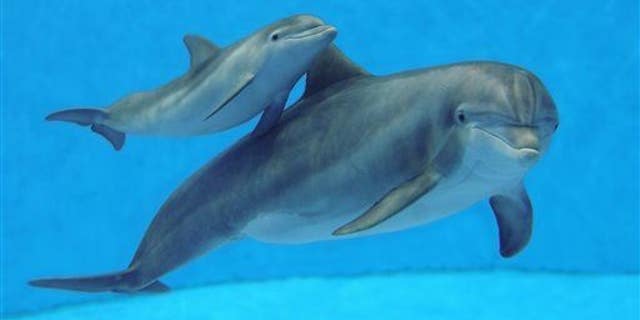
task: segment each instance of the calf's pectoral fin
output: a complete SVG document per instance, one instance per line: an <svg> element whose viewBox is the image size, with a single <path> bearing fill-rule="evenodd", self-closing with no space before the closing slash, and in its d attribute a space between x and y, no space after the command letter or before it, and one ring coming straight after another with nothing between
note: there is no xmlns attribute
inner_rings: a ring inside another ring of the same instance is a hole
<svg viewBox="0 0 640 320"><path fill-rule="evenodd" d="M255 77L255 75L251 73L247 73L239 77L238 81L236 82L225 96L226 98L220 103L215 105L212 111L204 120L207 120L213 116L225 107L229 102L235 98L247 87L251 84Z"/></svg>
<svg viewBox="0 0 640 320"><path fill-rule="evenodd" d="M275 99L264 111L261 117L252 134L254 136L262 136L278 123L284 108L287 98L286 94Z"/></svg>
<svg viewBox="0 0 640 320"><path fill-rule="evenodd" d="M499 230L500 244L500 254L504 257L509 257L513 256L519 252L526 246L530 239L532 231L532 208L531 203L524 186L520 183L512 189L497 195L490 197L490 204L495 214Z"/></svg>
<svg viewBox="0 0 640 320"><path fill-rule="evenodd" d="M398 213L434 188L440 179L440 174L433 170L426 170L425 172L403 183L389 192L362 215L350 222L334 231L332 235L345 235L365 230L373 227L388 219Z"/></svg>

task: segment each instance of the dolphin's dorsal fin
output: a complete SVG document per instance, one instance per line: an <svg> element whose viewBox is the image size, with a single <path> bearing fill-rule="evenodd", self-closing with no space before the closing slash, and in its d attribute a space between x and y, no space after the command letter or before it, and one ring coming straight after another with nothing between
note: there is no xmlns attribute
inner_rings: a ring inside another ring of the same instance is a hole
<svg viewBox="0 0 640 320"><path fill-rule="evenodd" d="M335 45L331 44L326 50L318 55L307 73L306 84L306 88L303 97L308 97L326 88L335 83L351 78L365 76L369 76L370 74L352 61L339 49Z"/></svg>
<svg viewBox="0 0 640 320"><path fill-rule="evenodd" d="M188 50L190 54L190 67L192 68L198 65L207 59L215 54L220 51L220 48L205 38L197 35L186 35L183 37L183 41Z"/></svg>

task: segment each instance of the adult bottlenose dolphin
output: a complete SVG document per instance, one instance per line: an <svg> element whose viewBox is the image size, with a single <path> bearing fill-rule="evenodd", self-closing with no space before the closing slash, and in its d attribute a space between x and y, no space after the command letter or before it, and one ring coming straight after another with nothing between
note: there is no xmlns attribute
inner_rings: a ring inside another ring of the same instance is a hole
<svg viewBox="0 0 640 320"><path fill-rule="evenodd" d="M256 32L250 36L222 50L202 37L189 35L184 37L184 42L191 56L190 68L186 74L155 90L132 94L118 101L106 109L73 109L56 112L47 116L47 120L67 121L87 126L110 141L115 149L119 150L124 143L125 133L174 136L200 135L227 129L250 119L261 111L265 110L254 132L257 136L265 132L278 121L290 91L298 79L307 71L316 55L326 48L336 36L336 29L313 16L297 15L276 22Z"/></svg>
<svg viewBox="0 0 640 320"><path fill-rule="evenodd" d="M461 210L488 197L499 225L500 251L505 258L514 255L526 245L531 235L532 208L522 182L524 175L546 151L558 123L556 108L548 92L534 75L517 67L493 62L471 62L377 77L369 74L350 62L333 46L319 58L309 73L306 93L267 134L259 137L249 135L199 170L174 192L161 208L148 229L129 267L121 272L90 277L46 279L31 281L36 286L83 291L136 291L148 286L163 288L156 280L164 274L216 247L243 236L274 243L297 243L374 234L417 226Z"/></svg>

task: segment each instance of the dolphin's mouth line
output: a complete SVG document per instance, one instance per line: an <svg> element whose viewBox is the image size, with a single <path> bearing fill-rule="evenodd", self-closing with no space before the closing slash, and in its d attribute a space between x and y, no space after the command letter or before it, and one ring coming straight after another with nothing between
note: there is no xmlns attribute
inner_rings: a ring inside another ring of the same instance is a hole
<svg viewBox="0 0 640 320"><path fill-rule="evenodd" d="M481 131L494 138L499 140L505 144L512 149L516 150L517 151L523 151L534 152L539 153L540 151L539 150L535 148L525 147L518 147L514 146L511 142L504 138L484 128L475 126L473 128Z"/></svg>
<svg viewBox="0 0 640 320"><path fill-rule="evenodd" d="M284 38L287 40L290 40L301 39L314 36L331 31L335 32L336 28L332 26L328 25L320 25L304 31L290 35Z"/></svg>

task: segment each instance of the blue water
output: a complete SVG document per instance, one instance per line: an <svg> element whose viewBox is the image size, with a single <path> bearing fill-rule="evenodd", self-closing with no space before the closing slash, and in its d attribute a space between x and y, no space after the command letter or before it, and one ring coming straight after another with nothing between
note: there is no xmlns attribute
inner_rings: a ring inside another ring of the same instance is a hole
<svg viewBox="0 0 640 320"><path fill-rule="evenodd" d="M441 319L487 318L566 318L570 317L632 319L638 317L639 227L639 38L637 1L421 1L315 1L303 2L247 1L64 1L2 0L2 71L1 314L48 318L144 318L152 310L165 310L164 317L254 318L258 314L271 318L303 312L319 317L319 310L336 308L343 317L372 316L417 316ZM187 139L173 139L130 136L123 151L116 153L106 143L83 128L43 122L44 115L65 106L105 106L128 92L152 88L182 73L188 67L188 57L180 39L186 33L199 33L224 46L275 20L296 13L313 13L340 29L336 43L354 60L376 75L466 60L497 60L522 66L539 75L553 96L561 115L561 125L549 152L525 179L535 211L535 227L532 241L523 253L508 261L499 257L494 216L485 202L462 213L424 227L376 237L297 246L274 246L246 240L222 248L164 277L176 292L154 298L70 293L29 288L25 281L38 276L88 274L118 270L127 264L152 216L175 187L204 163L249 131L256 121L221 134ZM218 313L206 313L214 304ZM391 310L382 311L385 302Z"/></svg>

